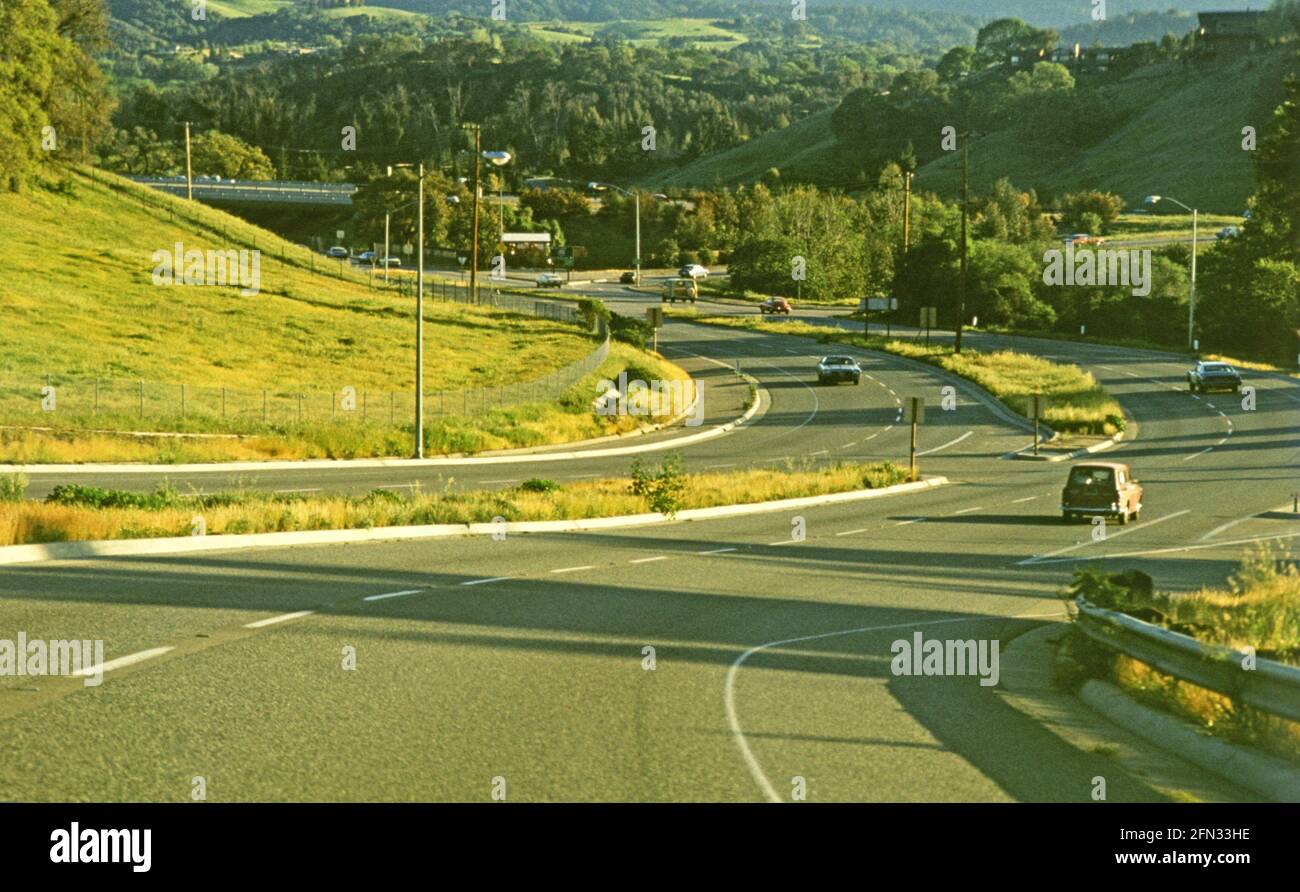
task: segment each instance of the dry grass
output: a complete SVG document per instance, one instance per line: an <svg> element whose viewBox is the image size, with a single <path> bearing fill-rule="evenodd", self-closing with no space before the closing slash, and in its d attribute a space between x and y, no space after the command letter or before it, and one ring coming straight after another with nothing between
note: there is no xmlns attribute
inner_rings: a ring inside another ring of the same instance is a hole
<svg viewBox="0 0 1300 892"><path fill-rule="evenodd" d="M193 519L201 515L208 535L485 522L501 517L509 521L578 519L645 513L650 510L645 498L630 494L630 477L583 481L539 492L520 487L511 490L398 494L380 490L364 496L312 496L244 491L199 495L161 494L162 508L93 508L86 505L45 502L0 502L0 545L191 535ZM907 480L907 471L891 464L844 464L816 470L792 464L785 467L686 476L682 508L697 508L809 496L892 485Z"/></svg>

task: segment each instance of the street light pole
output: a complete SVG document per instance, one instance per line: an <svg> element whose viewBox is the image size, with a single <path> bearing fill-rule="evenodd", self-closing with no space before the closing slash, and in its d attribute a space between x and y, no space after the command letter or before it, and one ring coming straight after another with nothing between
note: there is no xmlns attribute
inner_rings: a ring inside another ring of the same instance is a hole
<svg viewBox="0 0 1300 892"><path fill-rule="evenodd" d="M1182 202L1168 196L1150 195L1145 198L1144 203L1148 205L1154 205L1162 201L1169 201L1192 213L1193 217L1193 235L1190 264L1189 305L1188 328L1188 350L1197 350L1197 344L1195 336L1195 315L1197 263L1199 232L1199 214L1198 209L1190 207Z"/></svg>
<svg viewBox="0 0 1300 892"><path fill-rule="evenodd" d="M954 348L955 353L961 353L965 306L968 264L967 251L967 237L969 202L968 197L969 175L969 133L962 136L961 233L960 258L960 274L958 294L958 309Z"/></svg>
<svg viewBox="0 0 1300 892"><path fill-rule="evenodd" d="M424 166L422 161L419 165L418 195L417 252L416 347L415 449L415 458L424 458L424 426L423 393L424 370L423 329L424 251Z"/></svg>
<svg viewBox="0 0 1300 892"><path fill-rule="evenodd" d="M481 155L481 127L477 124L463 124L462 127L473 131L475 142L474 155L475 161L473 185L472 231L470 289L470 298L473 303L477 298L479 207Z"/></svg>

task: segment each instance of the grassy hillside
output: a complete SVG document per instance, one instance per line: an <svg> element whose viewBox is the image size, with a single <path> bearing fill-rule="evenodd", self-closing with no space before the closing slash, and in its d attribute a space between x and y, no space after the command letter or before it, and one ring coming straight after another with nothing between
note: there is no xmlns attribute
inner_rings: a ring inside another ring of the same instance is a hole
<svg viewBox="0 0 1300 892"><path fill-rule="evenodd" d="M582 41L595 37L618 36L636 45L645 45L672 38L686 38L692 40L695 46L725 51L746 42L747 38L708 19L671 18L656 20L628 20L612 22L546 22L529 24L529 29L537 36L554 42L569 43Z"/></svg>
<svg viewBox="0 0 1300 892"><path fill-rule="evenodd" d="M835 175L832 163L835 151L835 140L830 125L831 112L827 110L811 116L788 127L769 133L726 151L701 158L676 170L660 172L643 184L660 188L721 185L729 186L756 181L771 168L778 167L786 179L819 179Z"/></svg>
<svg viewBox="0 0 1300 892"><path fill-rule="evenodd" d="M231 215L145 189L111 174L70 173L67 188L38 188L26 194L0 194L0 242L5 245L5 274L0 280L0 425L49 428L57 435L96 430L239 432L262 438L250 444L207 441L206 448L190 448L185 458L390 454L410 442L402 435L413 386L413 300L374 288L355 272L338 279L340 267ZM436 392L536 382L593 352L595 340L572 325L487 308L426 300L425 371L430 413L441 412ZM494 410L489 396L464 419L453 406L430 427L431 450L464 451L576 439L608 433L611 425L591 415L581 381L562 400ZM260 250L260 292L246 297L233 285L154 285L154 251L172 251L178 241L187 249ZM85 435L91 450L53 445L28 431L0 435L0 460L150 459L150 449L130 448ZM607 376L638 362L660 378L681 374L652 357L619 348L599 371ZM368 419L333 417L334 398L346 386L371 399ZM48 382L57 388L54 411L41 411L39 390ZM298 424L294 411L300 393L309 410ZM396 399L395 425L389 422L389 393ZM266 391L272 409L263 421L262 390ZM181 385L185 385L188 413L181 411Z"/></svg>
<svg viewBox="0 0 1300 892"><path fill-rule="evenodd" d="M1171 64L1144 69L1110 87L1114 103L1132 112L1129 121L1108 139L1088 149L1046 149L1015 128L990 134L971 144L972 188L983 191L1004 175L1020 188L1035 188L1045 198L1084 188L1117 192L1135 207L1147 193L1165 193L1210 211L1239 215L1254 187L1250 155L1241 148L1242 126L1265 127L1279 101L1288 57L1281 51L1226 65L1197 69ZM724 152L708 156L648 180L646 185L660 188L755 182L771 167L780 169L784 181L843 182L849 165L836 162L839 151L830 127L830 112L823 112ZM954 154L920 168L917 187L955 198L959 187L960 159Z"/></svg>
<svg viewBox="0 0 1300 892"><path fill-rule="evenodd" d="M1139 205L1146 194L1165 193L1205 210L1238 215L1255 188L1250 154L1241 148L1243 126L1252 125L1263 130L1280 100L1286 56L1281 52L1196 71L1173 64L1144 69L1114 87L1114 103L1133 112L1127 123L1103 142L1083 151L1046 150L1029 142L1018 131L999 131L971 144L971 173L973 189L988 189L1000 176L1009 176L1017 186L1037 189L1041 195L1050 196L1081 189L1100 189L1121 195L1131 207ZM960 159L954 154L920 168L918 187L954 197L959 189Z"/></svg>

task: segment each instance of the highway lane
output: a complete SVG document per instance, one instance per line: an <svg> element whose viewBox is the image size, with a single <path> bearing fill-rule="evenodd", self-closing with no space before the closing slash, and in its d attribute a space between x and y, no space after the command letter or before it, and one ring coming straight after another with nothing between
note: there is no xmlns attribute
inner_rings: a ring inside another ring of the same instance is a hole
<svg viewBox="0 0 1300 892"><path fill-rule="evenodd" d="M111 674L97 691L56 683L0 691L0 797L181 799L193 774L209 776L222 799L484 799L491 777L506 777L518 799L787 799L794 776L807 779L810 800L1088 800L1091 777L1107 776L1111 800L1152 800L1171 795L1110 757L1072 748L1016 712L973 678L905 678L889 673L892 642L915 634L1012 642L1015 635L1061 611L1057 594L1076 565L1143 569L1164 589L1185 590L1222 582L1251 540L1270 540L1295 556L1297 521L1260 516L1284 502L1297 480L1296 388L1286 381L1262 380L1259 409L1248 413L1227 396L1195 399L1180 388L1182 363L1155 355L1051 341L1051 348L1093 370L1138 422L1138 436L1112 453L1132 465L1149 490L1142 521L1094 541L1090 525L1062 523L1056 503L1065 465L999 459L1027 437L976 402L937 418L924 443L938 447L971 429L972 435L924 459L926 471L951 475L954 485L918 496L801 510L806 539L793 539L794 517L783 513L610 532L275 550L181 557L62 562L8 568L0 577L0 630L22 628L32 637L104 637L110 659L164 646L174 650ZM935 390L942 378L879 358L863 388L806 388L782 373L812 362L808 348L785 336L692 327L680 336L725 359L730 351L769 383L774 400L763 425L697 448L742 461L758 460L794 441L805 449L861 432L876 439L841 445L852 458L897 454L903 439L890 391ZM337 667L342 646L356 646L360 671L347 675ZM1198 797L1251 798L1207 779ZM657 669L642 669L645 646L656 647Z"/></svg>

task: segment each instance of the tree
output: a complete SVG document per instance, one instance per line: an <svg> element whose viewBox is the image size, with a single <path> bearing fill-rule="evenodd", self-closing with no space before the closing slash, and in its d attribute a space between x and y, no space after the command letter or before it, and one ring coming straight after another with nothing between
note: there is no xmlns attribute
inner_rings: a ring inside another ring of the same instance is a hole
<svg viewBox="0 0 1300 892"><path fill-rule="evenodd" d="M1018 19L1004 18L989 23L978 32L976 47L976 60L983 66L1008 63L1014 56L1023 62L1054 50L1059 41L1059 35L1053 30L1035 28Z"/></svg>
<svg viewBox="0 0 1300 892"><path fill-rule="evenodd" d="M1117 221L1124 208L1124 200L1115 194L1095 191L1068 193L1061 201L1062 222L1066 228L1078 231L1099 234L1112 224Z"/></svg>
<svg viewBox="0 0 1300 892"><path fill-rule="evenodd" d="M275 178L275 169L269 158L257 147L249 145L237 137L214 130L210 130L193 138L191 148L193 172L195 176L203 175L220 176L227 178L251 180L271 180Z"/></svg>
<svg viewBox="0 0 1300 892"><path fill-rule="evenodd" d="M60 53L66 50L66 45L57 35L55 14L43 0L6 0L0 7L0 186L12 190L20 189L35 176L40 162L43 128L49 125L49 119L41 100L53 86Z"/></svg>

